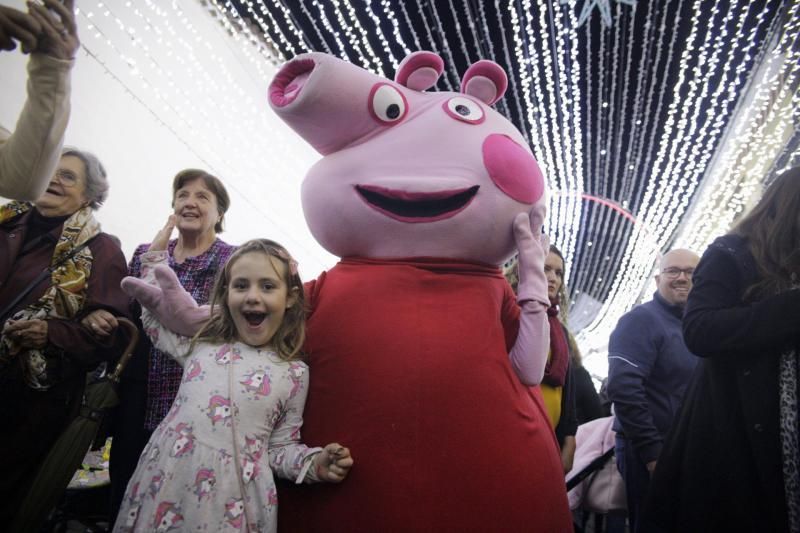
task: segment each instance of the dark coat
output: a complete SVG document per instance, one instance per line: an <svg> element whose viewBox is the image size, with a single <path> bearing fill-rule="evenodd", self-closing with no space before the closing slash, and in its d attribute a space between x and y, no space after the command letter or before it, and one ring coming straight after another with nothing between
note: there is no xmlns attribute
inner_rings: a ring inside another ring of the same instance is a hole
<svg viewBox="0 0 800 533"><path fill-rule="evenodd" d="M589 373L583 366L573 365L571 360L572 373L574 380L575 399L576 409L576 418L579 425L590 421L599 418L606 416L603 409L600 398Z"/></svg>
<svg viewBox="0 0 800 533"><path fill-rule="evenodd" d="M659 458L664 439L674 422L693 372L697 363L697 357L690 352L683 339L681 318L683 309L679 306L671 305L657 291L651 300L635 307L620 318L609 339L608 352L608 394L614 405L615 417L613 430L630 442L642 466Z"/></svg>
<svg viewBox="0 0 800 533"><path fill-rule="evenodd" d="M59 382L46 391L36 391L25 385L19 364L8 364L0 374L0 418L3 422L3 438L0 443L0 524L5 524L10 519L33 476L37 465L75 413L80 401L86 373L102 361L119 356L126 340L124 335L116 333L108 340L98 340L80 324L80 318L94 309L105 309L118 316L127 316L127 297L120 287L120 282L127 272L124 257L118 245L106 234L100 233L89 245L93 258L83 309L75 319L48 319L48 345L62 350L64 356L58 369ZM62 225L55 226L39 244L23 255L20 250L29 230L31 211L0 225L0 308L5 307L49 265L56 242L62 231ZM20 309L38 300L50 285L49 278L37 285L14 309Z"/></svg>
<svg viewBox="0 0 800 533"><path fill-rule="evenodd" d="M728 235L717 239L705 253L694 274L694 286L690 294L684 318L684 336L688 347L703 360L694 375L677 422L666 442L651 483L644 519L648 531L701 531L705 532L756 531L761 532L788 531L779 432L778 375L779 355L785 348L798 345L800 338L800 291L794 290L763 298L753 303L744 303L743 293L758 277L755 262L742 237Z"/></svg>

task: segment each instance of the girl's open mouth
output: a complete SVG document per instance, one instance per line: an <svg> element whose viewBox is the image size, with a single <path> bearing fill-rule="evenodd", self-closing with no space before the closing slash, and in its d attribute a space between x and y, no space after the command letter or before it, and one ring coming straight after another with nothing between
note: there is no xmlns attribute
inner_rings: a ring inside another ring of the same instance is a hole
<svg viewBox="0 0 800 533"><path fill-rule="evenodd" d="M256 327L260 325L266 318L267 314L262 312L256 312L248 311L242 313L249 326Z"/></svg>

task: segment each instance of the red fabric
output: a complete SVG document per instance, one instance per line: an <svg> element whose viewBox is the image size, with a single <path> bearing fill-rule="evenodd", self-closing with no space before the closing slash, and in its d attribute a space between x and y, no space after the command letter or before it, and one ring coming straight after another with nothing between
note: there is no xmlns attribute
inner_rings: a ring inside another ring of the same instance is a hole
<svg viewBox="0 0 800 533"><path fill-rule="evenodd" d="M311 371L302 440L314 446L337 441L351 448L356 465L343 484L308 487L281 486L279 528L284 531L572 531L562 468L553 434L537 392L521 385L509 364L508 349L515 339L519 310L509 285L496 267L428 259L416 261L345 260L306 287L311 307L306 347Z"/></svg>
<svg viewBox="0 0 800 533"><path fill-rule="evenodd" d="M557 305L553 304L547 311L550 328L550 354L549 359L545 367L545 371L542 382L543 383L552 387L564 387L569 361L569 348L565 333L558 317L559 312Z"/></svg>

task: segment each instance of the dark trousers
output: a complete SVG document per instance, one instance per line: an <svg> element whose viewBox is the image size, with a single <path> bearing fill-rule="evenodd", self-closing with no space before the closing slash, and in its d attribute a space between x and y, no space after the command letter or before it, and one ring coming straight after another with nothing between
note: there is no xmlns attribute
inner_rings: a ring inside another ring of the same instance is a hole
<svg viewBox="0 0 800 533"><path fill-rule="evenodd" d="M628 519L631 533L639 533L639 522L650 483L650 475L645 465L637 455L630 441L617 434L615 452L618 469L625 483L628 512Z"/></svg>
<svg viewBox="0 0 800 533"><path fill-rule="evenodd" d="M135 470L141 453L152 435L152 431L144 429L144 423L146 404L146 382L136 381L121 382L120 389L121 402L114 414L114 423L113 438L109 463L109 469L111 484L111 493L110 514L112 525L115 520L121 506L127 485Z"/></svg>

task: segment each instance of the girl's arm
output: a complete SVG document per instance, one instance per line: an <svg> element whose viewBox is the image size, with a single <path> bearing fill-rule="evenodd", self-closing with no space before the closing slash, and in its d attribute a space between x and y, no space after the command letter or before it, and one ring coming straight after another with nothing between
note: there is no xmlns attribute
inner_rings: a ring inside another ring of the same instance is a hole
<svg viewBox="0 0 800 533"><path fill-rule="evenodd" d="M314 472L309 472L313 463L313 456L318 454L323 450L319 447L310 448L300 442L300 431L303 421L302 417L308 390L308 368L302 364L298 369L301 373L297 389L284 404L284 408L269 437L268 450L269 464L273 471L282 478L293 480L297 483L316 481Z"/></svg>
<svg viewBox="0 0 800 533"><path fill-rule="evenodd" d="M310 448L300 442L300 429L303 423L302 416L308 390L308 368L304 365L298 365L302 373L298 378L299 386L296 392L287 400L283 411L270 436L268 447L269 464L273 471L281 477L295 480L295 483L324 481L331 482L340 482L346 477L353 463L349 450L337 443L331 443L322 448Z"/></svg>
<svg viewBox="0 0 800 533"><path fill-rule="evenodd" d="M142 304L142 312L141 319L144 330L156 348L168 354L180 364L183 365L190 349L191 339L177 334L169 330L161 324L146 306ZM155 265L167 264L167 250L145 252L141 257L142 280L151 285L157 284L155 277Z"/></svg>

